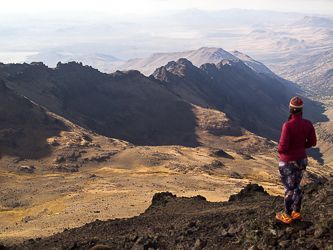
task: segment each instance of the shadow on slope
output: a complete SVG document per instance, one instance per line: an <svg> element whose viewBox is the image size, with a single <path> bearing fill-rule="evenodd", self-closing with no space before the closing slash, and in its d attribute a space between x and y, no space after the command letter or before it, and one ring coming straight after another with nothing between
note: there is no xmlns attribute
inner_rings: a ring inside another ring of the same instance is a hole
<svg viewBox="0 0 333 250"><path fill-rule="evenodd" d="M307 152L308 156L309 156L317 160L319 163L324 164L324 161L323 156L325 156L321 153L319 148L310 148L306 150L308 151Z"/></svg>
<svg viewBox="0 0 333 250"><path fill-rule="evenodd" d="M199 69L186 59L180 59L176 62L169 62L167 65L157 69L151 77L183 99L189 102L202 107L209 107L218 110L227 114L244 128L258 135L277 141L279 140L280 135L283 123L287 120L289 113L288 105L291 98L297 94L275 79L256 72L239 60L225 59L216 65L214 64L204 64ZM306 111L304 116L314 122L327 120L327 117L323 115L324 109L319 104L305 98Z"/></svg>
<svg viewBox="0 0 333 250"><path fill-rule="evenodd" d="M37 105L26 98L7 88L4 81L0 79L0 158L5 155L18 157L18 161L25 159L39 159L51 153L46 143L46 139L55 136L59 135L60 131L67 130L67 127L58 119L48 114L44 108Z"/></svg>
<svg viewBox="0 0 333 250"><path fill-rule="evenodd" d="M195 130L197 122L192 110L192 106L172 93L164 87L144 76L139 71L116 72L112 74L104 74L95 69L73 62L66 64L58 63L57 68L51 69L40 63L9 65L0 65L0 76L6 78L9 86L28 98L76 124L102 135L127 141L137 145L179 145L195 147L200 145Z"/></svg>

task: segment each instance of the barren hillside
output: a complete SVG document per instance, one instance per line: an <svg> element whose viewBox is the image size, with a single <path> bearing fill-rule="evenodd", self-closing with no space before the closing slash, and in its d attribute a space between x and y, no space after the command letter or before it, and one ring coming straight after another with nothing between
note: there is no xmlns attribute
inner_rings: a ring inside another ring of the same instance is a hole
<svg viewBox="0 0 333 250"><path fill-rule="evenodd" d="M328 101L333 92L332 91L333 76L332 72L333 66L333 50L323 51L310 56L303 57L299 59L296 59L284 64L279 65L274 68L274 71L281 76L300 85L304 89L308 91L308 95L314 98L324 101Z"/></svg>

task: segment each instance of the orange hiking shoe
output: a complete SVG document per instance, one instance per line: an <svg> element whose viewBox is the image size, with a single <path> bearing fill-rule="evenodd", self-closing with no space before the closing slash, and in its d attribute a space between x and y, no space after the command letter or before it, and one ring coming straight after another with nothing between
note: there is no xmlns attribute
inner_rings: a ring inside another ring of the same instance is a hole
<svg viewBox="0 0 333 250"><path fill-rule="evenodd" d="M295 212L293 211L291 216L293 220L301 220L302 218L302 216L300 212Z"/></svg>
<svg viewBox="0 0 333 250"><path fill-rule="evenodd" d="M276 219L277 219L285 223L290 224L293 222L292 217L290 216L288 216L284 213L280 215L276 215Z"/></svg>

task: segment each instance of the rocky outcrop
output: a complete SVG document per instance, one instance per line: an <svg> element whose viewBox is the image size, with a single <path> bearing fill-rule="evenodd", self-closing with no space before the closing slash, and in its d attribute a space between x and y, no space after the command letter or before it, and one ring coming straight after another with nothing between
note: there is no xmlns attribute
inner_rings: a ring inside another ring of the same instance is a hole
<svg viewBox="0 0 333 250"><path fill-rule="evenodd" d="M68 230L44 239L30 239L22 245L12 246L0 246L5 249L124 249L237 249L329 249L333 241L333 220L330 215L333 208L333 181L322 183L312 183L303 187L304 193L304 200L302 209L303 219L290 225L284 224L275 219L275 214L283 210L283 198L268 195L261 187L255 184L250 184L232 199L227 202L209 202L202 196L189 198L176 196L168 192L155 194L151 205L144 213L139 216L127 219L119 219L104 221L97 220L82 227Z"/></svg>
<svg viewBox="0 0 333 250"><path fill-rule="evenodd" d="M264 189L263 187L258 185L259 184L248 184L245 188L241 190L238 194L232 195L229 197L229 201L237 201L242 200L246 198L253 198L253 196L260 195L265 195L265 196L269 195Z"/></svg>

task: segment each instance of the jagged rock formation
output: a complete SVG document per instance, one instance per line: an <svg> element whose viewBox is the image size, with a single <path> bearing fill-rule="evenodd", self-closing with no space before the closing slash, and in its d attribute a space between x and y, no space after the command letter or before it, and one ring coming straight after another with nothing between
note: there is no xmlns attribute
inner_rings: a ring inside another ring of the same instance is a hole
<svg viewBox="0 0 333 250"><path fill-rule="evenodd" d="M209 107L226 113L245 128L252 132L270 139L278 140L283 122L285 121L288 113L288 105L290 98L296 94L278 81L274 79L254 71L246 65L240 60L225 59L216 65L214 64L203 64L199 69L186 59L181 59L176 62L171 62L155 71L153 76L163 85L186 101L204 107ZM305 100L309 114L316 105L311 100Z"/></svg>
<svg viewBox="0 0 333 250"><path fill-rule="evenodd" d="M207 47L203 47L196 50L185 51L181 52L161 53L155 53L150 56L146 58L140 59L132 59L121 65L117 67L122 70L134 69L138 70L144 74L149 75L153 73L155 69L167 64L168 62L172 61L176 61L182 58L185 58L193 63L196 67L200 67L202 64L211 63L216 64L225 59L240 60L256 72L265 74L272 77L279 78L272 71L268 69L265 65L238 51L234 51L228 52L221 48Z"/></svg>
<svg viewBox="0 0 333 250"><path fill-rule="evenodd" d="M330 216L333 206L333 181L323 183L315 183L307 184L303 189L304 195L302 211L303 219L290 225L284 224L275 219L275 214L283 211L283 198L268 195L262 187L250 184L232 199L227 202L208 202L204 197L200 196L190 198L178 197L168 192L155 194L149 208L139 216L123 220L121 219L102 221L97 220L79 228L71 229L44 239L31 239L20 245L6 246L0 245L1 249L11 250L16 249L134 249L235 249L330 249L333 237L331 232L333 228L333 221Z"/></svg>

